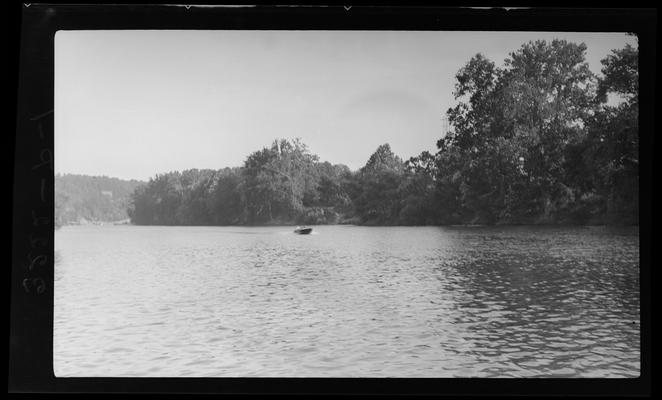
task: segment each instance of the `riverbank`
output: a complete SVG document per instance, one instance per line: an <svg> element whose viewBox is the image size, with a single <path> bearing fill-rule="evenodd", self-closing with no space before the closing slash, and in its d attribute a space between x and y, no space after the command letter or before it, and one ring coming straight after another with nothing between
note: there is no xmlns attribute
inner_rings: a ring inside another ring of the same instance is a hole
<svg viewBox="0 0 662 400"><path fill-rule="evenodd" d="M595 223L589 224L567 223L512 223L508 224L504 223L492 224L425 224L421 225L401 224L373 224L359 223L352 221L344 221L336 223L331 223L303 224L292 221L283 221L254 224L239 224L217 225L210 224L196 225L173 225L143 224L134 224L127 220L121 221L89 221L85 223L69 223L57 226L56 228L67 226L105 226L114 225L137 226L166 226L193 227L197 226L220 227L274 227L285 226L290 227L303 225L308 226L334 226L339 225L369 227L449 227L475 228L496 227L524 227L528 226L545 228L543 227L639 227L639 224L617 224Z"/></svg>
<svg viewBox="0 0 662 400"><path fill-rule="evenodd" d="M81 226L96 225L100 226L109 225L133 225L128 217L122 220L108 221L102 221L88 220L84 218L79 219L81 220L75 221L70 221L56 224L56 228L66 226Z"/></svg>

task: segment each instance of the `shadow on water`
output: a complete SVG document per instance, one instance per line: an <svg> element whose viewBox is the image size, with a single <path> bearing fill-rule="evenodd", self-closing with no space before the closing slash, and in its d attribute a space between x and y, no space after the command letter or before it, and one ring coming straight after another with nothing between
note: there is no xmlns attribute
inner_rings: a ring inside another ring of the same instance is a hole
<svg viewBox="0 0 662 400"><path fill-rule="evenodd" d="M638 264L631 262L639 257L635 246L624 246L603 230L597 230L598 236L586 235L587 230L540 229L533 234L528 230L489 229L484 232L462 228L464 246L455 250L460 253L439 258L435 269L442 293L455 292L450 301L453 313L446 309L437 318L452 319L455 327L466 327L465 338L472 341L477 360L487 361L489 353L497 356L527 373L544 371L553 376L580 376L596 369L622 368L628 372L632 367L624 353L628 350L637 352L639 348L638 325L639 315ZM605 353L614 360L623 359L623 364L596 363L595 353Z"/></svg>

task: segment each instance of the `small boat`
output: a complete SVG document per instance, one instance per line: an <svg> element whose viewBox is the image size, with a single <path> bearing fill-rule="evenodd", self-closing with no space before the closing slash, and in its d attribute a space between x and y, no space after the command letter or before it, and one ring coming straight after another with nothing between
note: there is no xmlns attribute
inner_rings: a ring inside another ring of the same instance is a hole
<svg viewBox="0 0 662 400"><path fill-rule="evenodd" d="M312 230L312 228L300 227L298 225L294 231L294 232L298 234L310 234Z"/></svg>

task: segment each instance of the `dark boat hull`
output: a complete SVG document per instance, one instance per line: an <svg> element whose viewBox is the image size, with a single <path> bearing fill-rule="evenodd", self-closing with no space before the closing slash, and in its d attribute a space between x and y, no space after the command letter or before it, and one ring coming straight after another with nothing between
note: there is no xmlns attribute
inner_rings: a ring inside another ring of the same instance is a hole
<svg viewBox="0 0 662 400"><path fill-rule="evenodd" d="M302 229L296 229L294 232L298 234L310 234L312 230L312 228L304 228Z"/></svg>

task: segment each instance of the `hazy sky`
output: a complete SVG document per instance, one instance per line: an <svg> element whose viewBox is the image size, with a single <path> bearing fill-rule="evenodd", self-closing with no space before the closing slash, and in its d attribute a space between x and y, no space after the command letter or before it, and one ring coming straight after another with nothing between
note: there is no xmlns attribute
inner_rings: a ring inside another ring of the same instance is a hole
<svg viewBox="0 0 662 400"><path fill-rule="evenodd" d="M433 151L441 133L441 117L455 102L452 95L455 73L478 51L500 65L507 56L529 40L558 38L588 45L587 60L593 72L600 73L600 59L626 43L636 44L635 38L616 33L455 32L337 31L58 31L55 42L55 168L57 173L74 173L146 180L157 173L194 168L218 168L241 165L250 153L269 145L276 138L301 138L322 161L347 164L352 169L360 168L379 145L388 142L395 153L406 159L425 150Z"/></svg>

